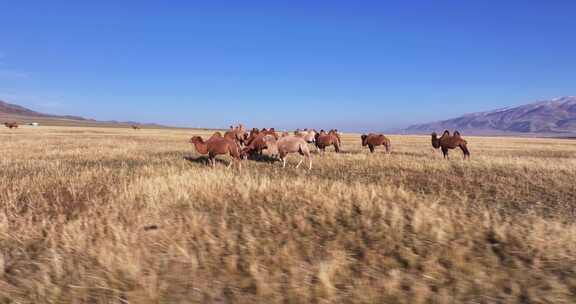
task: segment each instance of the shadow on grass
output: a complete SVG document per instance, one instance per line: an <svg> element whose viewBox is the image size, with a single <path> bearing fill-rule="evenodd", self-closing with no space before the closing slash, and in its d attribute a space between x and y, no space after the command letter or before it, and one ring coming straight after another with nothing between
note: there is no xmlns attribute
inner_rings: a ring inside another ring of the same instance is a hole
<svg viewBox="0 0 576 304"><path fill-rule="evenodd" d="M208 157L206 156L193 157L191 156L184 156L184 159L192 163L207 165L209 165ZM221 159L216 158L215 161L220 164L229 165L229 162L226 161Z"/></svg>
<svg viewBox="0 0 576 304"><path fill-rule="evenodd" d="M259 162L272 163L280 161L279 158L270 156L271 155L252 155L254 156L250 156L247 160L249 160Z"/></svg>

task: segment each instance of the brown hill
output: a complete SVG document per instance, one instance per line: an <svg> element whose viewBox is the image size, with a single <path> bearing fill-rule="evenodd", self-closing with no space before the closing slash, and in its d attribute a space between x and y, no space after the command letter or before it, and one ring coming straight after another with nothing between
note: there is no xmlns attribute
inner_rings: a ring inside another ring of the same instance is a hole
<svg viewBox="0 0 576 304"><path fill-rule="evenodd" d="M472 134L504 134L508 133L525 134L546 135L573 136L576 132L576 97L571 96L542 101L540 101L516 107L505 108L492 111L467 114L453 119L411 126L403 131L410 133L426 133L434 131L438 132L447 129L452 130L457 129Z"/></svg>
<svg viewBox="0 0 576 304"><path fill-rule="evenodd" d="M42 113L14 104L0 100L0 122L16 122L20 124L28 124L34 122L44 125L80 126L117 126L142 125L161 127L160 125L152 124L143 124L136 122L128 121L124 122L112 121L99 121L78 116L66 115L57 115Z"/></svg>

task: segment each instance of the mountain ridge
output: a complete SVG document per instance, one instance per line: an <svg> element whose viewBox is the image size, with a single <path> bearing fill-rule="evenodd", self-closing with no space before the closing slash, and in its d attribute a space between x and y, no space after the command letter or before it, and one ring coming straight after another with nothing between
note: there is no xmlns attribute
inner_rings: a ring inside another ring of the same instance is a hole
<svg viewBox="0 0 576 304"><path fill-rule="evenodd" d="M547 100L542 100L523 105L511 107L505 107L493 110L465 114L458 117L445 120L409 126L402 131L405 133L425 133L447 129L451 130L456 129L473 134L515 134L540 134L563 135L572 135L576 134L576 96L566 96Z"/></svg>
<svg viewBox="0 0 576 304"><path fill-rule="evenodd" d="M20 123L40 122L44 124L67 125L107 125L105 124L114 125L144 125L162 127L161 125L146 123L142 123L130 121L117 121L113 120L107 121L100 121L93 119L72 115L61 115L49 114L36 111L30 109L19 105L0 100L0 119L4 121L14 121Z"/></svg>

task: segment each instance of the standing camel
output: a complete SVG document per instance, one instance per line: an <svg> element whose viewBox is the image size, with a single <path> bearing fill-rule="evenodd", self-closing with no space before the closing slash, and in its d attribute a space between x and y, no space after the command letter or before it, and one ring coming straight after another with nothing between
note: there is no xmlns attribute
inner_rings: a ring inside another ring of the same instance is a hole
<svg viewBox="0 0 576 304"><path fill-rule="evenodd" d="M376 146L384 145L387 154L389 154L390 153L391 145L390 139L381 134L377 134L371 133L367 135L365 135L365 134L361 136L362 142L362 146L368 146L371 153L373 153L375 149Z"/></svg>
<svg viewBox="0 0 576 304"><path fill-rule="evenodd" d="M241 162L240 151L237 143L229 139L221 137L221 135L215 133L209 140L205 141L199 136L195 136L190 139L190 141L195 147L198 153L204 155L208 154L209 163L215 168L215 159L217 155L225 155L227 154L231 156L233 161L227 166L230 167L233 163L237 164L239 170L241 170Z"/></svg>
<svg viewBox="0 0 576 304"><path fill-rule="evenodd" d="M269 147L278 151L279 157L282 162L283 169L286 167L286 158L288 154L295 153L299 153L302 157L300 161L295 168L298 168L303 163L304 159L308 159L308 169L311 170L312 168L312 162L310 152L307 144L305 140L299 137L289 135L279 138L274 144L273 137L265 137L264 139L269 143Z"/></svg>
<svg viewBox="0 0 576 304"><path fill-rule="evenodd" d="M323 152L325 152L325 148L329 146L334 146L336 152L340 152L341 142L340 136L336 129L333 129L326 133L322 130L321 129L320 133L316 133L315 138L316 147Z"/></svg>
<svg viewBox="0 0 576 304"><path fill-rule="evenodd" d="M470 153L467 147L467 141L463 139L458 131L454 131L454 135L450 135L450 132L447 130L445 130L442 136L438 138L436 133L431 134L432 139L431 140L433 148L437 149L440 148L442 152L445 159L449 159L448 150L457 148L458 146L462 151L465 159L470 159Z"/></svg>
<svg viewBox="0 0 576 304"><path fill-rule="evenodd" d="M246 142L245 142L247 137L247 133L243 125L244 124L239 124L239 125L235 127L231 126L229 130L228 130L224 133L224 137L235 141L241 146L244 146Z"/></svg>

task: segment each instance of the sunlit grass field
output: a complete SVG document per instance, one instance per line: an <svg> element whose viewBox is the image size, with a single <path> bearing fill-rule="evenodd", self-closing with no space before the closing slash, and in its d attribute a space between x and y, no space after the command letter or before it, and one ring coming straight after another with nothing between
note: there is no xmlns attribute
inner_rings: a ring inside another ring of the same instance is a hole
<svg viewBox="0 0 576 304"><path fill-rule="evenodd" d="M433 153L428 136L391 136L393 154L387 155L381 149L372 155L360 146L359 134L345 134L343 153L313 154L313 170L294 169L299 157L292 155L285 170L275 161L243 161L242 171L226 168L229 159L223 156L215 169L209 168L187 140L194 135L208 136L210 132L187 130L169 130L62 127L23 127L16 130L0 129L0 303L429 303L576 303L576 141L555 139L466 137L472 154L471 161L463 161L461 150L451 150L451 161L443 160L439 152Z"/></svg>

